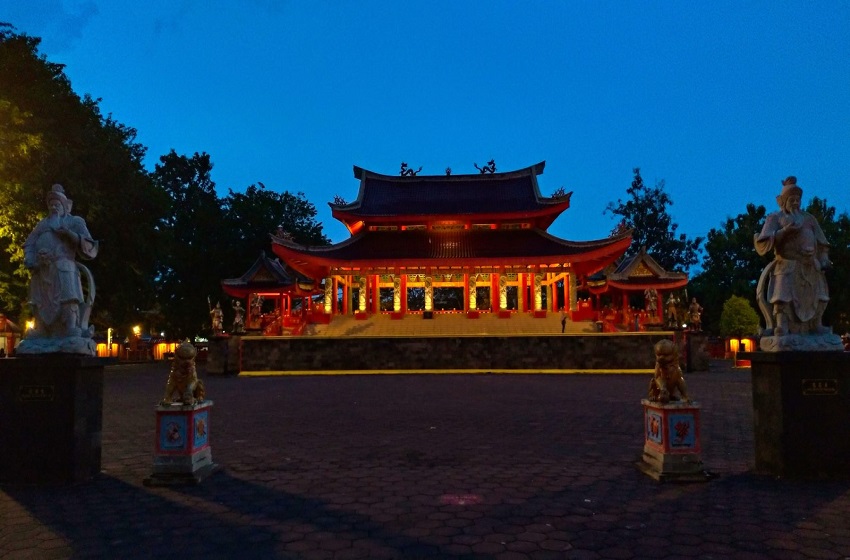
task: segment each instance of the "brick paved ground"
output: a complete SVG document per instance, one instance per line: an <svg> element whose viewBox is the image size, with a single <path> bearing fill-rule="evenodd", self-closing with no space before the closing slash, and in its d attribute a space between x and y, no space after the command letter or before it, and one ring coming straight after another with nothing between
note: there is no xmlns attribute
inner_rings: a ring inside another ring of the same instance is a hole
<svg viewBox="0 0 850 560"><path fill-rule="evenodd" d="M214 404L211 431L213 457L224 469L197 487L147 488L141 483L151 469L155 404L165 383L167 364L107 367L105 376L103 474L92 482L71 487L0 487L0 558L243 558L318 559L449 558L453 559L734 558L850 558L850 481L788 481L752 474L752 418L749 370L727 370L714 363L712 371L688 375L691 392L703 406L703 460L718 477L704 484L659 484L634 468L643 445L640 403L649 379L643 376L389 376L236 378L204 377Z"/></svg>

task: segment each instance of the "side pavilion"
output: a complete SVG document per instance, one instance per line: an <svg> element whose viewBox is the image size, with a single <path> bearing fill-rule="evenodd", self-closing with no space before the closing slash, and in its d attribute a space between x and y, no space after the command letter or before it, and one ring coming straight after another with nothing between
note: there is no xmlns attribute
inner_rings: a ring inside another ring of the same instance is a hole
<svg viewBox="0 0 850 560"><path fill-rule="evenodd" d="M330 205L333 217L345 224L352 237L331 246L305 246L282 236L272 235L272 250L293 269L310 278L324 281L324 313L354 314L357 319L384 312L400 318L407 314L465 313L473 319L481 312L498 312L500 317L509 318L513 312L530 312L539 317L563 307L576 311L576 290L587 278L619 259L631 244L631 231L600 240L575 242L561 239L546 232L555 219L570 206L571 193L555 197L542 197L536 177L544 172L545 161L523 169L503 173L487 172L471 175L420 176L413 174L389 177L354 166L354 177L361 182L356 201Z"/></svg>

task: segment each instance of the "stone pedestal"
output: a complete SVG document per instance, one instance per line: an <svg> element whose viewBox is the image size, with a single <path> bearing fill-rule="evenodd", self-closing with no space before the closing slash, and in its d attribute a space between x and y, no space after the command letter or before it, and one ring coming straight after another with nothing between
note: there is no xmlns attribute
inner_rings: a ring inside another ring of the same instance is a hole
<svg viewBox="0 0 850 560"><path fill-rule="evenodd" d="M700 439L700 405L696 403L685 403L675 402L664 404L643 399L645 445L642 458L638 465L641 470L656 480L665 481L706 481L709 477L704 468L700 455L701 450Z"/></svg>
<svg viewBox="0 0 850 560"><path fill-rule="evenodd" d="M155 452L152 475L144 480L145 485L152 486L187 484L198 484L219 467L212 461L210 442L210 413L214 401L208 400L194 405L171 404L156 406L156 419Z"/></svg>
<svg viewBox="0 0 850 560"><path fill-rule="evenodd" d="M752 379L755 455L755 468L758 473L795 478L850 478L850 353L846 352L759 352L739 353L738 357L751 361Z"/></svg>
<svg viewBox="0 0 850 560"><path fill-rule="evenodd" d="M708 371L710 358L707 348L707 335L703 332L688 331L686 335L686 366L685 370L688 372L701 371Z"/></svg>
<svg viewBox="0 0 850 560"><path fill-rule="evenodd" d="M212 375L238 374L240 369L239 360L239 354L240 344L242 337L241 335L227 335L223 336L215 336L210 339L205 372Z"/></svg>
<svg viewBox="0 0 850 560"><path fill-rule="evenodd" d="M103 365L108 360L72 354L45 354L0 360L0 483L49 484L69 484L88 480L100 473L101 463L103 393Z"/></svg>

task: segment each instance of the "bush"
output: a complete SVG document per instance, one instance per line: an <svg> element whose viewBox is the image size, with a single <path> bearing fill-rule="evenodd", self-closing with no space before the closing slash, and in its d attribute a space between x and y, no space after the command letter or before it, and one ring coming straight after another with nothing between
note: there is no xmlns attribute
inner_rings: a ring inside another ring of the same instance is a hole
<svg viewBox="0 0 850 560"><path fill-rule="evenodd" d="M754 336L758 334L759 326L759 317L756 311L752 307L747 299L742 297L732 295L724 304L720 319L720 332L723 337L733 337Z"/></svg>

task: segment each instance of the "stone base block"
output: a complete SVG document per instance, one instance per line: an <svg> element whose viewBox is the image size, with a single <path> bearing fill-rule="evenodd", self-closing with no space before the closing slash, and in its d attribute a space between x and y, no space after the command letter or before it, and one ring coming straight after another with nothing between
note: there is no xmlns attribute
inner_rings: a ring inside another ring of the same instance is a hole
<svg viewBox="0 0 850 560"><path fill-rule="evenodd" d="M87 481L100 473L101 465L103 391L103 366L109 360L68 354L45 354L0 360L0 483L27 484L67 484Z"/></svg>
<svg viewBox="0 0 850 560"><path fill-rule="evenodd" d="M242 336L238 335L232 336L213 336L209 341L208 352L205 373L212 375L239 374L239 350Z"/></svg>
<svg viewBox="0 0 850 560"><path fill-rule="evenodd" d="M755 469L758 473L791 478L815 478L850 479L850 352L834 352L799 351L795 352L751 352L738 355L751 360L755 456Z"/></svg>
<svg viewBox="0 0 850 560"><path fill-rule="evenodd" d="M650 447L645 446L641 459L636 466L643 472L656 480L662 481L691 482L706 482L713 476L707 472L698 454L666 454Z"/></svg>

